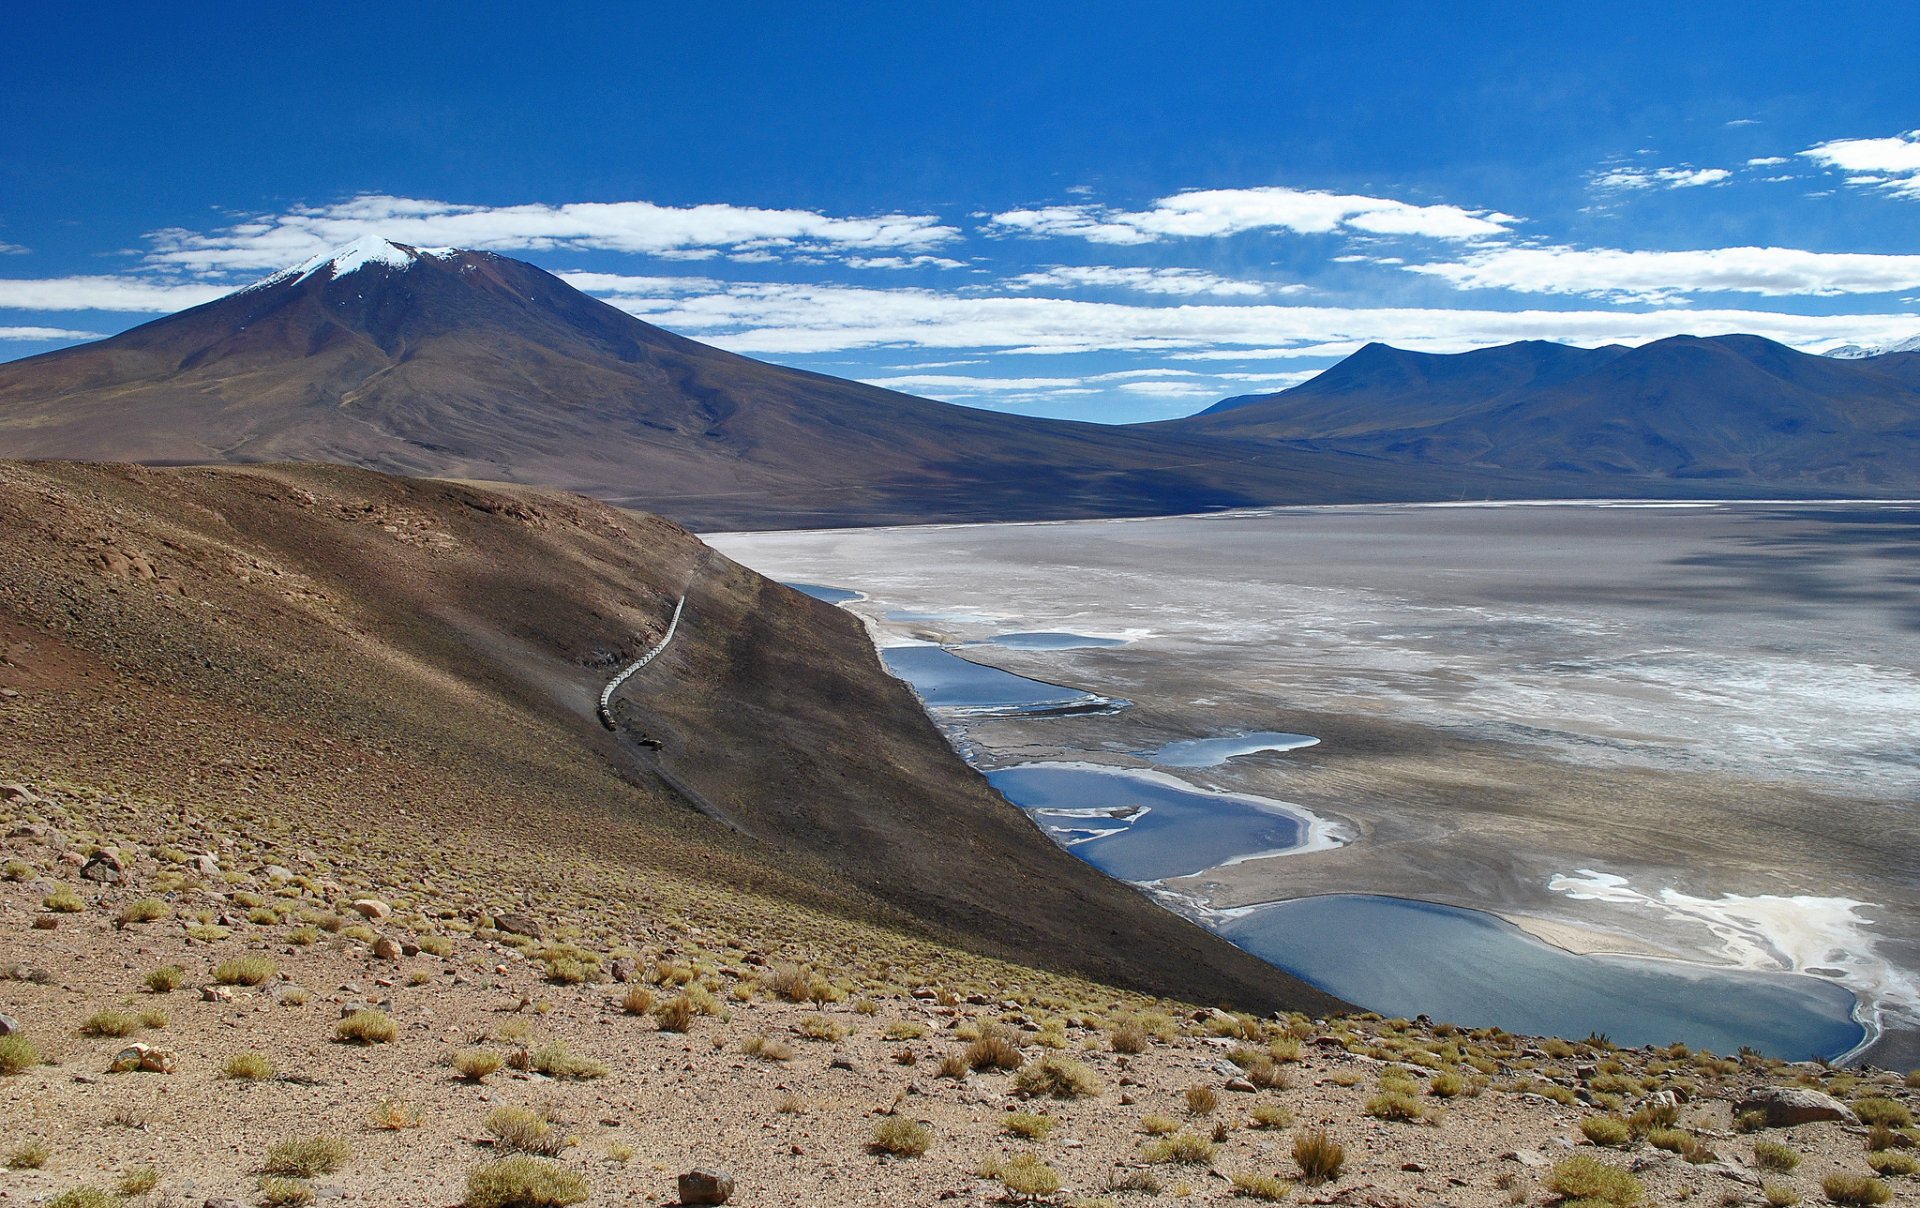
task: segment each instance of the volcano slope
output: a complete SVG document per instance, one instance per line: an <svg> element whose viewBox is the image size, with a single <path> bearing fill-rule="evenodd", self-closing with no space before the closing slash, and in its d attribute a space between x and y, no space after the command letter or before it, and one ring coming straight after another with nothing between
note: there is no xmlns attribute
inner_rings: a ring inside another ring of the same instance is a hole
<svg viewBox="0 0 1920 1208"><path fill-rule="evenodd" d="M1755 1183L1753 1138L1733 1138L1731 1099L1752 1083L1796 1081L1911 1111L1917 1094L1897 1077L1504 1036L1365 1017L1232 1014L1193 1003L1321 1011L1336 1006L1054 849L963 767L847 616L752 575L668 524L546 490L484 488L325 467L174 470L0 463L0 1104L0 1199L61 1205L152 1204L302 1203L315 1196L414 1206L663 1202L687 1166L726 1165L753 1205L981 1203L1063 1184L1088 1204L1225 1202L1240 1193L1278 1197L1328 1129L1346 1156L1322 1202L1494 1208L1545 1189L1617 1185L1629 1160L1661 1203ZM1769 1132L1803 1156L1798 1174L1768 1177L1808 1195L1826 1176L1870 1177L1857 1126L1817 1122ZM1595 1171L1558 1149L1581 1139L1579 1093L1601 1115L1652 1104ZM612 733L593 718L598 686L618 665L656 642L683 590L687 606L673 643L623 690ZM539 1196L502 1193L514 1173L546 1185Z"/></svg>

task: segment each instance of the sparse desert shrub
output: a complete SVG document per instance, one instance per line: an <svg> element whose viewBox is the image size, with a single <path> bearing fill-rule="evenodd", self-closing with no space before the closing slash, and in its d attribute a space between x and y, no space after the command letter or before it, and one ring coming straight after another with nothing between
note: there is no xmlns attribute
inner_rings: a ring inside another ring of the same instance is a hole
<svg viewBox="0 0 1920 1208"><path fill-rule="evenodd" d="M1894 1150L1885 1150L1867 1154L1867 1165L1878 1175L1896 1177L1913 1175L1920 1170L1920 1162L1911 1154Z"/></svg>
<svg viewBox="0 0 1920 1208"><path fill-rule="evenodd" d="M1678 1121L1678 1108L1671 1104L1650 1104L1637 1110L1626 1118L1630 1129L1636 1137L1644 1137L1656 1129L1673 1127Z"/></svg>
<svg viewBox="0 0 1920 1208"><path fill-rule="evenodd" d="M1183 1095L1187 1110L1191 1115L1209 1115L1218 1109L1219 1101L1218 1093L1210 1086L1202 1084L1188 1087Z"/></svg>
<svg viewBox="0 0 1920 1208"><path fill-rule="evenodd" d="M215 967L214 976L217 983L224 985L258 986L273 976L278 968L271 959L260 956L250 956L229 959Z"/></svg>
<svg viewBox="0 0 1920 1208"><path fill-rule="evenodd" d="M296 927L289 932L286 938L288 943L298 946L310 946L318 942L321 933L319 929L309 924Z"/></svg>
<svg viewBox="0 0 1920 1208"><path fill-rule="evenodd" d="M1758 1109L1754 1109L1738 1113L1734 1120L1735 1130L1741 1133L1753 1133L1763 1131L1767 1126L1768 1117L1766 1111Z"/></svg>
<svg viewBox="0 0 1920 1208"><path fill-rule="evenodd" d="M1646 1141L1654 1148L1677 1154L1692 1164L1702 1164L1716 1160L1716 1155L1697 1137L1683 1130L1658 1128L1647 1133Z"/></svg>
<svg viewBox="0 0 1920 1208"><path fill-rule="evenodd" d="M1019 1069L1024 1062L1018 1043L1002 1028L996 1026L984 1032L970 1043L965 1051L965 1060L969 1068L974 1071L999 1070L1010 1071Z"/></svg>
<svg viewBox="0 0 1920 1208"><path fill-rule="evenodd" d="M653 992L648 987L636 983L628 986L623 993L620 1002L621 1009L625 1014L638 1016L648 1014L652 1009L655 1000Z"/></svg>
<svg viewBox="0 0 1920 1208"><path fill-rule="evenodd" d="M274 1067L266 1056L256 1051L243 1051L232 1056L224 1063L222 1074L229 1079L245 1081L256 1081L270 1079L274 1073Z"/></svg>
<svg viewBox="0 0 1920 1208"><path fill-rule="evenodd" d="M931 1142L931 1132L925 1125L913 1120L898 1116L881 1119L873 1128L868 1148L874 1152L901 1157L918 1157L926 1152Z"/></svg>
<svg viewBox="0 0 1920 1208"><path fill-rule="evenodd" d="M936 1076L953 1079L963 1079L972 1071L964 1054L959 1052L949 1052L942 1056Z"/></svg>
<svg viewBox="0 0 1920 1208"><path fill-rule="evenodd" d="M1009 1196L1025 1200L1032 1200L1052 1196L1062 1188L1062 1181L1059 1174L1033 1151L1023 1151L1000 1165L995 1177L1003 1184Z"/></svg>
<svg viewBox="0 0 1920 1208"><path fill-rule="evenodd" d="M1109 1037L1109 1044L1113 1052L1127 1054L1139 1054L1145 1052L1151 1043L1151 1036L1145 1028L1136 1023L1129 1023L1114 1030Z"/></svg>
<svg viewBox="0 0 1920 1208"><path fill-rule="evenodd" d="M553 984L566 985L578 985L586 981L588 973L586 966L580 961L565 957L559 957L547 961L545 968L546 979Z"/></svg>
<svg viewBox="0 0 1920 1208"><path fill-rule="evenodd" d="M368 1120L375 1129L397 1131L421 1127L424 1122L424 1116L409 1100L384 1099L377 1103Z"/></svg>
<svg viewBox="0 0 1920 1208"><path fill-rule="evenodd" d="M1625 1120L1612 1116L1593 1116L1583 1119L1580 1126L1583 1133L1589 1141L1599 1146L1617 1147L1628 1143L1632 1138L1632 1133Z"/></svg>
<svg viewBox="0 0 1920 1208"><path fill-rule="evenodd" d="M123 928L130 925L156 921L170 917L173 909L165 902L158 899L149 898L136 901L123 908L116 918L117 925Z"/></svg>
<svg viewBox="0 0 1920 1208"><path fill-rule="evenodd" d="M315 1195L311 1186L305 1179L280 1176L265 1176L260 1180L259 1187L263 1203L272 1208L291 1208L312 1203Z"/></svg>
<svg viewBox="0 0 1920 1208"><path fill-rule="evenodd" d="M10 882L25 882L34 876L35 870L32 865L20 860L8 860L0 872L0 878Z"/></svg>
<svg viewBox="0 0 1920 1208"><path fill-rule="evenodd" d="M927 1026L916 1021L896 1020L887 1025L883 1034L885 1039L892 1041L908 1041L920 1039L927 1035Z"/></svg>
<svg viewBox="0 0 1920 1208"><path fill-rule="evenodd" d="M471 1171L468 1177L464 1208L559 1208L586 1200L591 1192L585 1177L555 1162L522 1156L487 1162Z"/></svg>
<svg viewBox="0 0 1920 1208"><path fill-rule="evenodd" d="M23 1035L14 1034L0 1037L0 1075L17 1075L40 1064L43 1058L38 1048Z"/></svg>
<svg viewBox="0 0 1920 1208"><path fill-rule="evenodd" d="M1142 1118L1140 1127L1142 1131L1152 1136L1162 1136L1177 1132L1181 1126L1180 1122L1172 1117L1158 1114L1150 1114Z"/></svg>
<svg viewBox="0 0 1920 1208"><path fill-rule="evenodd" d="M1896 1129L1907 1128L1913 1126L1913 1117L1907 1106L1885 1097L1871 1096L1853 1100L1851 1107L1862 1122L1869 1125L1880 1124Z"/></svg>
<svg viewBox="0 0 1920 1208"><path fill-rule="evenodd" d="M1044 1140L1058 1124L1054 1118L1043 1114L1019 1112L1009 1114L1003 1118L1002 1125L1004 1131L1008 1134L1030 1140Z"/></svg>
<svg viewBox="0 0 1920 1208"><path fill-rule="evenodd" d="M1776 1183L1763 1183L1761 1190L1763 1200L1772 1208L1794 1208L1802 1202L1801 1197L1797 1191L1790 1186Z"/></svg>
<svg viewBox="0 0 1920 1208"><path fill-rule="evenodd" d="M43 1208L119 1208L120 1200L114 1194L95 1188L83 1187L71 1189L46 1201Z"/></svg>
<svg viewBox="0 0 1920 1208"><path fill-rule="evenodd" d="M158 994L168 993L178 988L184 980L184 971L177 966L169 965L150 970L144 977L143 983L150 992Z"/></svg>
<svg viewBox="0 0 1920 1208"><path fill-rule="evenodd" d="M1214 1143L1188 1129L1168 1135L1154 1137L1143 1146L1141 1154L1143 1160L1150 1163L1206 1164L1211 1162L1214 1154Z"/></svg>
<svg viewBox="0 0 1920 1208"><path fill-rule="evenodd" d="M575 1080L591 1080L606 1076L609 1068L601 1062L573 1053L563 1041L556 1040L532 1054L531 1066L534 1071L555 1078Z"/></svg>
<svg viewBox="0 0 1920 1208"><path fill-rule="evenodd" d="M76 913L85 909L84 900L70 887L60 885L42 899L42 908L55 913Z"/></svg>
<svg viewBox="0 0 1920 1208"><path fill-rule="evenodd" d="M1780 1142L1769 1140L1764 1140L1754 1143L1754 1160L1756 1165L1765 1170L1778 1173L1787 1173L1792 1171L1800 1164L1800 1155L1790 1147Z"/></svg>
<svg viewBox="0 0 1920 1208"><path fill-rule="evenodd" d="M1563 1200L1592 1202L1597 1205L1613 1205L1624 1208L1640 1203L1645 1192L1639 1180L1628 1171L1606 1164L1586 1155L1579 1155L1560 1162L1548 1176L1547 1187Z"/></svg>
<svg viewBox="0 0 1920 1208"><path fill-rule="evenodd" d="M794 1057L795 1051L791 1045L780 1039L763 1035L754 1035L742 1042L742 1053L765 1060L779 1062L790 1060Z"/></svg>
<svg viewBox="0 0 1920 1208"><path fill-rule="evenodd" d="M417 942L421 951L429 955L442 958L452 955L456 949L455 943L451 938L438 935L427 935L419 937Z"/></svg>
<svg viewBox="0 0 1920 1208"><path fill-rule="evenodd" d="M43 1167L52 1155L52 1147L45 1140L33 1139L19 1144L7 1154L5 1166L10 1169L38 1169Z"/></svg>
<svg viewBox="0 0 1920 1208"><path fill-rule="evenodd" d="M166 1028L170 1022L170 1015L165 1009L155 1006L142 1008L137 1014L137 1019L141 1027L156 1030Z"/></svg>
<svg viewBox="0 0 1920 1208"><path fill-rule="evenodd" d="M804 1039L817 1041L836 1042L846 1038L847 1032L845 1026L827 1016L815 1014L803 1017L793 1028L794 1033Z"/></svg>
<svg viewBox="0 0 1920 1208"><path fill-rule="evenodd" d="M79 1029L83 1035L99 1038L121 1038L131 1035L140 1028L139 1020L131 1013L113 1010L104 1010L93 1013L82 1022Z"/></svg>
<svg viewBox="0 0 1920 1208"><path fill-rule="evenodd" d="M1416 1122L1425 1118L1425 1107L1419 1098L1412 1094L1399 1091L1383 1091L1370 1097L1365 1104L1363 1110L1369 1116L1392 1121L1407 1122Z"/></svg>
<svg viewBox="0 0 1920 1208"><path fill-rule="evenodd" d="M1270 1175L1243 1171L1232 1176L1231 1183L1236 1195L1268 1202L1276 1202L1286 1199L1294 1188L1291 1183Z"/></svg>
<svg viewBox="0 0 1920 1208"><path fill-rule="evenodd" d="M397 1036L397 1026L394 1020L383 1011L369 1008L355 1011L338 1022L335 1029L336 1038L342 1042L366 1045L389 1043Z"/></svg>
<svg viewBox="0 0 1920 1208"><path fill-rule="evenodd" d="M1087 1067L1078 1061L1056 1053L1048 1053L1034 1063L1026 1066L1014 1076L1014 1089L1020 1094L1032 1097L1044 1096L1061 1099L1085 1098L1099 1094L1102 1088L1100 1081Z"/></svg>
<svg viewBox="0 0 1920 1208"><path fill-rule="evenodd" d="M339 1169L351 1156L351 1145L344 1137L325 1135L279 1142L269 1148L262 1169L265 1174L289 1177L308 1178Z"/></svg>
<svg viewBox="0 0 1920 1208"><path fill-rule="evenodd" d="M1301 1172L1301 1180L1311 1185L1318 1185L1338 1178L1344 1165L1345 1148L1324 1131L1315 1129L1296 1135L1292 1147L1292 1158Z"/></svg>
<svg viewBox="0 0 1920 1208"><path fill-rule="evenodd" d="M1274 1103L1261 1103L1255 1105L1251 1112L1251 1119L1254 1127L1265 1129L1277 1129L1290 1127L1294 1118L1293 1112L1282 1104Z"/></svg>
<svg viewBox="0 0 1920 1208"><path fill-rule="evenodd" d="M692 999L685 994L680 994L655 1006L653 1013L658 1029L664 1032L685 1032L689 1030L695 1017L699 1014L698 1008Z"/></svg>
<svg viewBox="0 0 1920 1208"><path fill-rule="evenodd" d="M490 1112L483 1123L486 1131L496 1139L497 1145L503 1152L555 1156L566 1148L566 1138L553 1128L551 1122L543 1111L519 1106L501 1106Z"/></svg>
<svg viewBox="0 0 1920 1208"><path fill-rule="evenodd" d="M1821 1184L1823 1192L1832 1203L1850 1208L1869 1208L1888 1203L1891 1198L1891 1190L1886 1183L1875 1177L1846 1173L1834 1173L1825 1177Z"/></svg>
<svg viewBox="0 0 1920 1208"><path fill-rule="evenodd" d="M119 1196L128 1198L143 1195L157 1187L160 1180L158 1172L150 1167L136 1167L123 1172L116 1183L116 1191Z"/></svg>
<svg viewBox="0 0 1920 1208"><path fill-rule="evenodd" d="M464 1080L477 1083L499 1070L504 1063L504 1058L495 1051L475 1048L457 1051L451 1059L452 1068Z"/></svg>

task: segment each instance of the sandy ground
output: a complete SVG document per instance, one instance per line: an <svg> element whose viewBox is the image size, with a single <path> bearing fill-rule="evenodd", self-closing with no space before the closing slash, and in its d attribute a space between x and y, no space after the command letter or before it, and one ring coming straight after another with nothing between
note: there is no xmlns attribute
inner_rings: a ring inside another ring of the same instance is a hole
<svg viewBox="0 0 1920 1208"><path fill-rule="evenodd" d="M1333 891L1384 892L1494 911L1572 949L1644 952L1756 967L1834 969L1878 1000L1897 1034L1920 1016L1912 936L1920 935L1920 756L1909 730L1920 696L1920 614L1908 584L1920 559L1912 509L1741 505L1674 508L1340 508L1160 520L733 535L711 539L723 551L772 576L858 588L872 598L852 605L884 634L966 640L1005 630L1059 630L1134 638L1127 647L1043 652L976 646L968 657L1135 702L1118 717L973 722L966 730L975 757L990 764L1066 755L1133 764L1165 741L1260 728L1313 734L1321 745L1180 774L1198 783L1290 800L1349 824L1359 838L1342 849L1218 868L1176 887L1225 906ZM1573 896L1564 883L1584 870L1622 879L1634 895ZM1818 901L1813 909L1743 910L1761 899ZM1872 1056L1895 1062L1914 1038L1899 1033ZM900 609L930 619L888 621Z"/></svg>

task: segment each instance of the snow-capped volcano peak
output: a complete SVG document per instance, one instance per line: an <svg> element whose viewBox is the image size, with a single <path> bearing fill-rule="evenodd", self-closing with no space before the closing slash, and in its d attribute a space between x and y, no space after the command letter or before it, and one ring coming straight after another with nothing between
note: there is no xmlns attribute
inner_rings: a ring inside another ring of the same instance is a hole
<svg viewBox="0 0 1920 1208"><path fill-rule="evenodd" d="M378 235L365 235L345 245L314 256L295 266L276 272L252 288L257 288L286 281L300 282L323 272L327 277L338 279L371 265L406 269L424 257L449 258L458 252L452 248L422 248L396 243Z"/></svg>

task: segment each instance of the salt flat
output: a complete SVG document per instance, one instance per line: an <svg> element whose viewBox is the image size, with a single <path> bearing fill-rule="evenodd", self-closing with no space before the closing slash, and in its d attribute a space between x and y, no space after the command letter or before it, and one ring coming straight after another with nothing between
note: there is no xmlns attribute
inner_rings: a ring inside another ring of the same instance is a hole
<svg viewBox="0 0 1920 1208"><path fill-rule="evenodd" d="M853 604L883 640L975 641L1011 629L1128 637L1126 645L1069 649L970 646L965 657L1135 703L1115 716L975 719L965 729L971 755L985 767L1061 757L1142 766L1166 743L1266 729L1315 736L1318 746L1241 756L1213 769L1179 769L1188 782L1291 801L1346 825L1354 841L1330 850L1228 864L1168 886L1214 909L1332 892L1389 894L1497 912L1566 947L1665 955L1752 968L1810 968L1849 984L1891 1028L1874 1057L1907 1052L1920 1006L1912 970L1920 967L1920 750L1911 723L1920 706L1920 509L1901 505L1712 504L1305 508L1146 520L719 535L712 543L761 572L863 591Z"/></svg>

